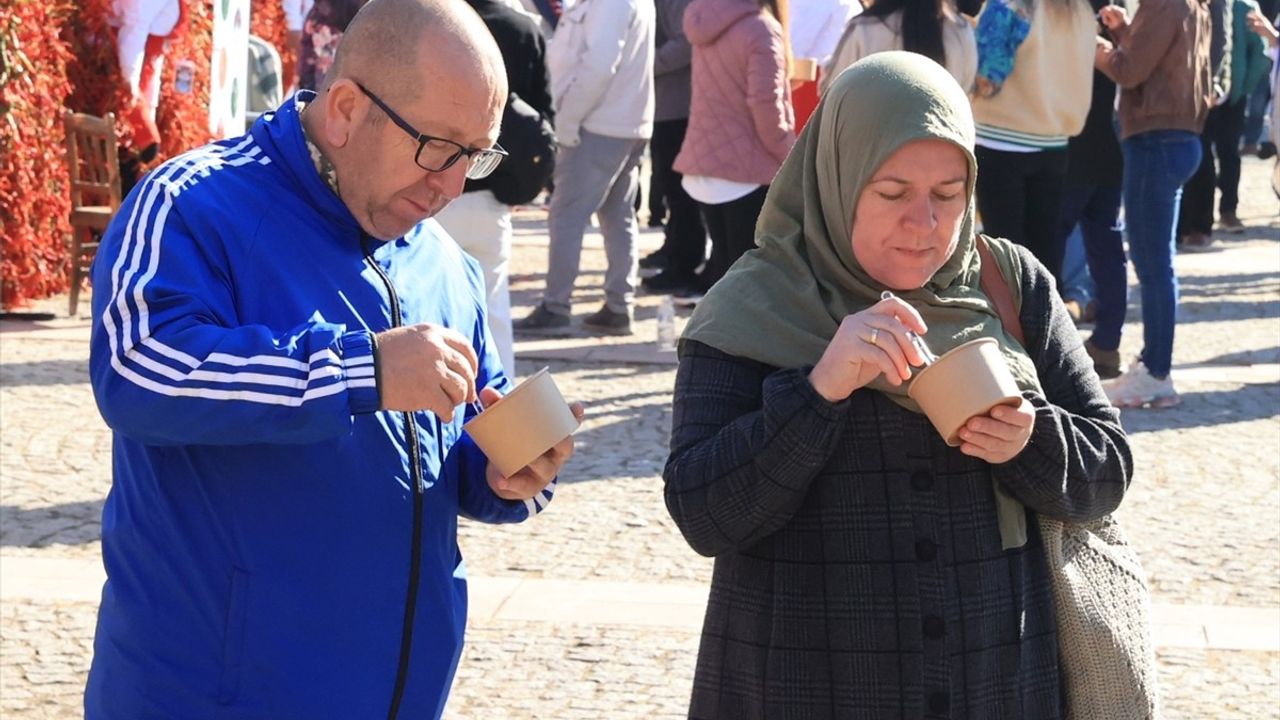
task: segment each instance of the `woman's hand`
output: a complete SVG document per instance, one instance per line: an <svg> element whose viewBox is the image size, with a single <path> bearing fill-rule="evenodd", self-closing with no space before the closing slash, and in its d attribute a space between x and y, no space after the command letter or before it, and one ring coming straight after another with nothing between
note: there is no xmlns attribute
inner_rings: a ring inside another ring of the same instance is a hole
<svg viewBox="0 0 1280 720"><path fill-rule="evenodd" d="M810 382L823 397L832 402L841 401L882 374L891 385L898 386L911 377L911 366L923 365L924 360L907 335L908 330L924 335L927 328L917 311L901 299L895 297L884 300L860 312L845 317L820 359L809 375Z"/></svg>
<svg viewBox="0 0 1280 720"><path fill-rule="evenodd" d="M1099 69L1104 68L1108 62L1109 56L1113 50L1113 44L1104 38L1098 37L1095 44L1095 53L1094 68Z"/></svg>
<svg viewBox="0 0 1280 720"><path fill-rule="evenodd" d="M958 433L962 443L959 449L964 454L979 458L993 464L1000 464L1011 460L1021 452L1030 438L1035 418L1034 407L1024 397L1017 407L1003 405L995 407L989 415L971 418Z"/></svg>
<svg viewBox="0 0 1280 720"><path fill-rule="evenodd" d="M1275 47L1280 46L1280 34L1275 26L1257 10L1251 10L1247 17L1248 28L1257 34L1271 47Z"/></svg>
<svg viewBox="0 0 1280 720"><path fill-rule="evenodd" d="M1097 17L1102 24L1110 31L1114 32L1122 29L1128 26L1129 22L1129 18L1127 12L1123 7L1112 5L1108 5L1103 7L1099 12Z"/></svg>

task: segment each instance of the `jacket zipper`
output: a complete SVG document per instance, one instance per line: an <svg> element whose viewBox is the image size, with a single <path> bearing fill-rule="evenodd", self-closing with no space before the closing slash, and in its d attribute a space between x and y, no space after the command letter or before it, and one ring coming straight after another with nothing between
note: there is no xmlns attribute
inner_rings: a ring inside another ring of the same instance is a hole
<svg viewBox="0 0 1280 720"><path fill-rule="evenodd" d="M424 485L417 429L411 412L402 412L402 417L404 421L410 461L413 496L413 513L408 587L406 597L399 658L395 683L387 718L391 720L396 720L407 682L414 625L414 618L420 579L421 543L423 528L423 489ZM377 274L385 286L389 299L392 328L399 328L403 322L397 294L392 282L374 258L368 234L362 234L361 245L366 262Z"/></svg>

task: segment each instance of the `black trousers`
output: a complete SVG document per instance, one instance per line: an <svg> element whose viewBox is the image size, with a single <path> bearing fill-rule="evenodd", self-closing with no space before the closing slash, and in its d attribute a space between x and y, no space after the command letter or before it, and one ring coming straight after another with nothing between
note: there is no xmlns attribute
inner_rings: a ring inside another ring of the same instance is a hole
<svg viewBox="0 0 1280 720"><path fill-rule="evenodd" d="M979 170L976 187L977 205L982 221L984 233L994 237L1002 237L1027 247L1056 278L1060 280L1064 249L1058 228L1067 163L1066 149L1045 150L1026 153L1002 151L978 146L975 151Z"/></svg>
<svg viewBox="0 0 1280 720"><path fill-rule="evenodd" d="M1210 110L1201 136L1202 158L1197 171L1184 186L1178 225L1179 236L1194 232L1211 234L1214 222L1213 204L1215 185L1221 190L1219 213L1235 213L1238 205L1238 189L1241 172L1241 158L1239 152L1239 144L1243 129L1247 98L1242 98L1236 102L1215 107ZM1215 153L1217 161L1215 170Z"/></svg>
<svg viewBox="0 0 1280 720"><path fill-rule="evenodd" d="M704 289L709 288L722 277L736 260L755 246L754 234L757 220L763 205L768 189L767 185L756 189L747 195L727 203L715 204L699 203L703 220L712 243L711 257L699 283Z"/></svg>
<svg viewBox="0 0 1280 720"><path fill-rule="evenodd" d="M656 187L661 189L667 210L667 219L664 230L664 242L660 252L668 258L668 270L681 275L691 275L706 259L706 232L698 205L685 191L682 184L683 175L673 169L673 163L682 146L688 123L687 118L656 122L650 144L650 154L654 178L651 190Z"/></svg>

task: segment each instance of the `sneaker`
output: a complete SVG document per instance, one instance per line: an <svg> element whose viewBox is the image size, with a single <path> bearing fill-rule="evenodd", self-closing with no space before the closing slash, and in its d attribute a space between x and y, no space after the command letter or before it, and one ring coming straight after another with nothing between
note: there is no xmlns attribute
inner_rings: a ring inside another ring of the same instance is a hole
<svg viewBox="0 0 1280 720"><path fill-rule="evenodd" d="M703 291L690 288L687 288L673 292L673 302L677 307L688 308L696 307L698 303L702 300L705 294Z"/></svg>
<svg viewBox="0 0 1280 720"><path fill-rule="evenodd" d="M570 315L559 313L549 310L544 303L540 303L529 315L513 322L513 330L525 332L536 332L561 331L568 330L570 326Z"/></svg>
<svg viewBox="0 0 1280 720"><path fill-rule="evenodd" d="M1239 219L1235 212L1221 212L1219 220L1219 228L1225 232L1232 234L1240 234L1244 232L1245 228L1243 224Z"/></svg>
<svg viewBox="0 0 1280 720"><path fill-rule="evenodd" d="M1275 144L1268 142L1262 142L1256 154L1259 159L1267 160L1277 155L1277 149Z"/></svg>
<svg viewBox="0 0 1280 720"><path fill-rule="evenodd" d="M1120 376L1120 354L1118 350L1103 350L1094 345L1090 339L1085 341L1084 346L1094 365L1095 371L1099 377L1104 380L1112 379Z"/></svg>
<svg viewBox="0 0 1280 720"><path fill-rule="evenodd" d="M605 304L596 312L584 319L582 323L584 328L600 333L614 335L632 335L631 319L628 313L613 311Z"/></svg>
<svg viewBox="0 0 1280 720"><path fill-rule="evenodd" d="M1184 252L1195 253L1206 252L1214 249L1214 240L1212 236L1206 233L1192 232L1186 235L1182 243L1178 245L1178 250Z"/></svg>
<svg viewBox="0 0 1280 720"><path fill-rule="evenodd" d="M648 291L659 293L667 293L677 290L695 287L697 278L695 273L684 273L668 269L660 272L655 275L643 279L641 283L642 288Z"/></svg>
<svg viewBox="0 0 1280 720"><path fill-rule="evenodd" d="M1171 377L1160 379L1153 377L1142 362L1138 361L1132 364L1123 375L1103 383L1104 390L1112 404L1118 408L1138 408L1142 407L1161 408L1172 407L1181 404L1181 399L1173 386Z"/></svg>

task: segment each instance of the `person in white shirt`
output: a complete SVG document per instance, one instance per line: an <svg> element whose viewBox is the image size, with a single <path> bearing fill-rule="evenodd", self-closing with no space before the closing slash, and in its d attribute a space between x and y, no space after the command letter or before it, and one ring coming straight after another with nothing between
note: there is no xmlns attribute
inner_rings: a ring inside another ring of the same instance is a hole
<svg viewBox="0 0 1280 720"><path fill-rule="evenodd" d="M583 235L593 213L598 217L606 251L605 305L582 322L589 331L608 334L630 334L637 259L634 201L638 187L638 166L646 141L651 137L655 107L653 74L655 9L652 0L580 0L563 11L547 49L547 63L552 85L556 136L559 143L548 220L550 242L546 286L541 302L530 315L513 323L516 331L562 332L570 326L571 298L579 270Z"/></svg>
<svg viewBox="0 0 1280 720"><path fill-rule="evenodd" d="M117 28L117 59L122 75L128 84L132 104L123 114L122 119L128 127L132 138L131 146L142 162L150 162L157 155L160 136L155 120L160 91L164 47L168 36L185 29L186 8L182 0L115 0L113 23Z"/></svg>
<svg viewBox="0 0 1280 720"><path fill-rule="evenodd" d="M835 49L848 22L863 11L862 4L856 0L791 0L789 7L789 38L793 57L813 59L819 67L825 66Z"/></svg>

